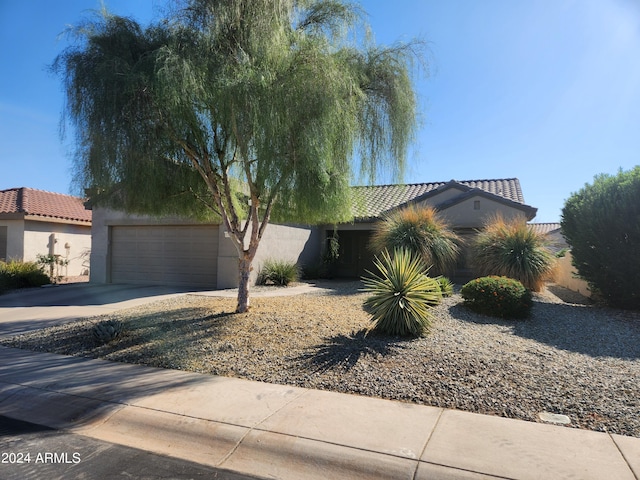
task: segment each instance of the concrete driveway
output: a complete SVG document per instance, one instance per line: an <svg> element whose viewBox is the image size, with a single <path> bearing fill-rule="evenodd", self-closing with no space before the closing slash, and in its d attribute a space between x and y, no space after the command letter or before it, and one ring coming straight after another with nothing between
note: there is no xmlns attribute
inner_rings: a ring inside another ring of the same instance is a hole
<svg viewBox="0 0 640 480"><path fill-rule="evenodd" d="M161 299L198 290L178 287L79 283L78 284L58 285L14 291L0 296L0 336L8 336L39 329L53 325L93 316L105 314L118 310L152 302Z"/></svg>

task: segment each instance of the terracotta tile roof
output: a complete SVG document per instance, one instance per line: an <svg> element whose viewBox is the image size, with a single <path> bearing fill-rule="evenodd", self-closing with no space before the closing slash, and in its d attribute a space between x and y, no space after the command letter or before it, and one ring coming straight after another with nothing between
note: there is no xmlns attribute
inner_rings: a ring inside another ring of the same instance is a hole
<svg viewBox="0 0 640 480"><path fill-rule="evenodd" d="M532 223L528 225L530 229L537 233L546 235L555 231L560 230L562 224L558 223Z"/></svg>
<svg viewBox="0 0 640 480"><path fill-rule="evenodd" d="M354 187L354 217L359 218L376 218L387 211L414 200L425 198L436 191L455 186L461 187L469 191L473 189L478 189L512 202L525 205L520 183L516 177L508 179L495 179L440 182L398 185L364 186Z"/></svg>
<svg viewBox="0 0 640 480"><path fill-rule="evenodd" d="M83 199L77 197L23 187L4 190L0 190L0 215L5 214L21 214L46 218L52 218L90 223L92 218L92 212L85 208Z"/></svg>

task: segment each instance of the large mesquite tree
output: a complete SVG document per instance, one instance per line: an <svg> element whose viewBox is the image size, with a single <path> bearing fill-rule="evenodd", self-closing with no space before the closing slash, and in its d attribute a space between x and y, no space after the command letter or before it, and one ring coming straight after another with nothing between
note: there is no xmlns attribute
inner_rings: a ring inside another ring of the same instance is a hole
<svg viewBox="0 0 640 480"><path fill-rule="evenodd" d="M63 78L67 101L64 116L75 132L77 183L90 192L93 202L134 212L155 214L178 213L201 217L214 216L221 220L238 252L239 264L238 312L246 311L249 304L249 278L253 259L269 219L313 222L339 222L350 218L349 185L355 170L374 178L381 167L401 172L416 123L416 100L410 76L418 42L383 48L356 34L363 25L357 8L340 0L186 0L169 17L145 28L133 20L104 12L74 30L76 42L57 57L52 68Z"/></svg>

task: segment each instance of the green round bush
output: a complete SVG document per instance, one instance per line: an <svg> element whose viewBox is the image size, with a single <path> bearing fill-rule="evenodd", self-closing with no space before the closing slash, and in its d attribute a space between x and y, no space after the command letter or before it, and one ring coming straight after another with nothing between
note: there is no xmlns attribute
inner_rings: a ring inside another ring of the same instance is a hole
<svg viewBox="0 0 640 480"><path fill-rule="evenodd" d="M531 293L517 280L505 277L489 276L475 279L462 286L461 292L465 306L476 312L501 318L525 318L529 315L532 305Z"/></svg>
<svg viewBox="0 0 640 480"><path fill-rule="evenodd" d="M561 227L563 235L571 247L572 262L580 277L588 282L592 292L597 293L610 307L640 310L640 209L640 165L628 171L621 171L616 175L599 175L595 177L593 184L587 185L568 199L562 211Z"/></svg>

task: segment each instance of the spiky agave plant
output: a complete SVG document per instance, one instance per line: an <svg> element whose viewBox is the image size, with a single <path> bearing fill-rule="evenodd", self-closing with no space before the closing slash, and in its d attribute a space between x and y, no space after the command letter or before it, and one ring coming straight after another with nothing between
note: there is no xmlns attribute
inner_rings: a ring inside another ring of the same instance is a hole
<svg viewBox="0 0 640 480"><path fill-rule="evenodd" d="M523 219L513 219L508 221L499 216L490 220L477 236L473 246L474 265L477 273L481 276L492 275L505 276L519 281L528 289L534 291L540 291L546 279L552 277L555 266L555 256L547 249L544 237L530 228Z"/></svg>
<svg viewBox="0 0 640 480"><path fill-rule="evenodd" d="M115 320L107 320L94 325L92 329L92 333L94 338L98 343L102 345L108 343L118 337L121 333L123 329L123 325L122 322Z"/></svg>
<svg viewBox="0 0 640 480"><path fill-rule="evenodd" d="M379 275L369 272L370 277L362 277L366 292L371 293L364 304L371 315L375 330L386 334L406 336L419 336L428 331L431 325L431 306L439 303L441 296L440 288L436 280L426 275L424 264L420 258L407 249L395 249L392 256L386 249L382 252L380 257L375 256L374 263L379 271Z"/></svg>
<svg viewBox="0 0 640 480"><path fill-rule="evenodd" d="M454 233L446 222L438 215L437 210L432 207L418 206L411 205L387 215L383 220L376 225L371 241L371 248L376 252L380 252L386 249L391 251L397 248L407 249L421 257L426 265L432 265L435 272L444 273L456 263L460 249L460 238Z"/></svg>

